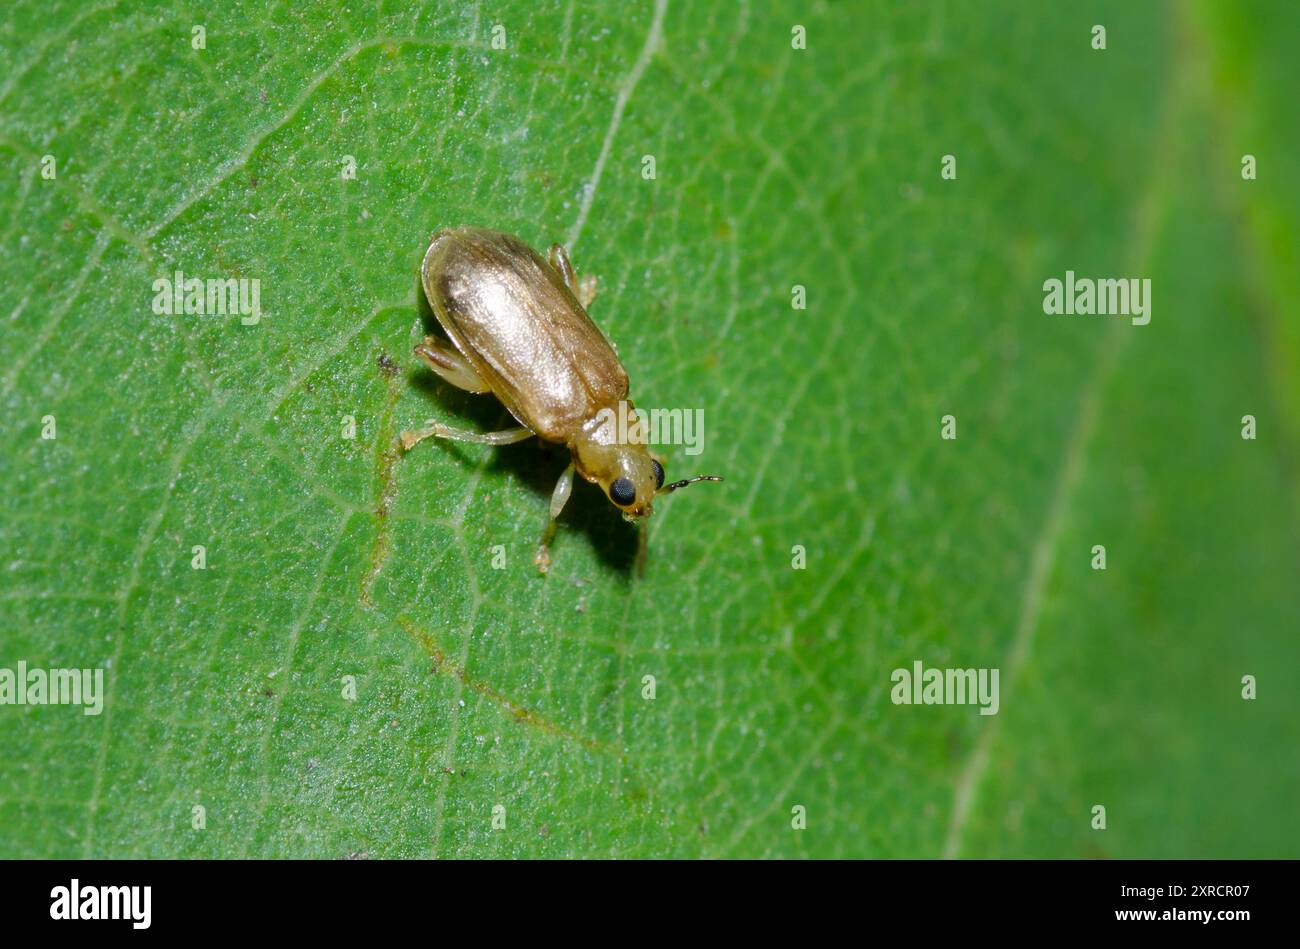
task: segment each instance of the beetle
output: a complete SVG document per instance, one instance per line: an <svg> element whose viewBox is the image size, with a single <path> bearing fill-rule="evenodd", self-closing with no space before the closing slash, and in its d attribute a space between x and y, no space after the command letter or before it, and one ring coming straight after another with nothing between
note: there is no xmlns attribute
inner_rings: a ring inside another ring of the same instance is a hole
<svg viewBox="0 0 1300 949"><path fill-rule="evenodd" d="M652 512L652 499L698 481L722 481L720 476L702 475L666 484L662 459L650 453L629 396L629 377L616 352L585 311L597 292L593 278L578 279L564 246L553 244L546 259L518 237L496 231L469 227L442 230L434 234L421 264L420 280L429 305L451 343L429 334L414 349L414 354L445 381L470 393L493 393L522 425L491 433L469 432L437 423L400 434L403 452L430 436L491 445L508 445L534 436L567 446L572 457L551 494L549 517L533 561L543 575L548 571L557 519L569 498L575 472L600 488L629 522L642 523Z"/></svg>

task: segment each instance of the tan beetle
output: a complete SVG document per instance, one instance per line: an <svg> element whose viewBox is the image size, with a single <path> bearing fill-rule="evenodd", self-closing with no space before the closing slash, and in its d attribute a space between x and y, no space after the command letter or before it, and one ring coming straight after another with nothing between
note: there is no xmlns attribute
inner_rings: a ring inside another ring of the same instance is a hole
<svg viewBox="0 0 1300 949"><path fill-rule="evenodd" d="M522 426L485 434L459 430L438 423L400 434L404 452L430 436L494 445L512 444L534 435L570 448L571 461L557 482L550 503L550 515L534 560L542 574L550 568L549 548L558 518L571 492L574 471L599 486L630 522L650 516L653 498L698 481L722 481L719 476L700 476L665 484L662 460L649 453L628 395L629 378L615 351L584 310L596 293L594 279L579 280L562 245L551 245L548 262L517 237L485 229L462 228L439 231L432 239L421 266L421 282L429 304L452 344L430 335L414 348L414 354L446 381L471 393L494 393Z"/></svg>

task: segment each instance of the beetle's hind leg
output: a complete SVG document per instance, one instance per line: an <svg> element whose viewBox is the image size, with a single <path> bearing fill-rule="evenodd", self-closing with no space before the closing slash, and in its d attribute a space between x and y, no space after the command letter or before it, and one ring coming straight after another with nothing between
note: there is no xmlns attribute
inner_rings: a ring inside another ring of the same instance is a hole
<svg viewBox="0 0 1300 949"><path fill-rule="evenodd" d="M562 511L571 493L574 476L574 466L571 462L561 475L554 489L549 508L549 519L534 557L534 563L542 574L546 574L550 568L551 560L549 546L556 532L558 517Z"/></svg>
<svg viewBox="0 0 1300 949"><path fill-rule="evenodd" d="M590 275L582 278L578 278L565 248L557 243L552 245L549 251L549 260L552 266L562 277L565 283L578 299L580 303L584 308L588 307L597 295L598 283L596 277Z"/></svg>
<svg viewBox="0 0 1300 949"><path fill-rule="evenodd" d="M522 441L534 435L533 431L525 427L512 428L495 432L481 433L452 428L441 423L434 423L423 429L402 431L400 441L403 452L408 451L416 444L430 437L440 437L460 441L500 446Z"/></svg>
<svg viewBox="0 0 1300 949"><path fill-rule="evenodd" d="M422 342L414 347L414 354L431 369L447 382L466 391L477 394L491 391L489 386L481 377L465 357L451 345L435 336L426 336Z"/></svg>
<svg viewBox="0 0 1300 949"><path fill-rule="evenodd" d="M464 356L452 346L435 336L427 336L414 349L415 355L444 380L457 387L472 393L485 393L491 390ZM403 451L407 451L420 441L435 436L464 441L496 445L508 444L525 439L534 433L523 427L488 433L478 433L455 429L439 423L435 423L423 429L402 432L400 438Z"/></svg>

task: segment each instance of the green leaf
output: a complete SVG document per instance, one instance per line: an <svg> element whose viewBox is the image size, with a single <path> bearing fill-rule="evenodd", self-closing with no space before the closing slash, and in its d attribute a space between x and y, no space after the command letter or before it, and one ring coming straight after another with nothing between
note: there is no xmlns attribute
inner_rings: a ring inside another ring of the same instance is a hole
<svg viewBox="0 0 1300 949"><path fill-rule="evenodd" d="M817 856L1297 857L1300 394L1297 253L1297 7L1282 3L900 4L501 3L281 6L10 3L0 29L1 397L8 428L0 461L0 667L104 669L102 714L63 705L0 705L0 854L27 857ZM704 453L666 445L669 475L724 474L656 505L645 577L636 576L636 533L590 485L574 490L545 580L530 564L563 448L426 443L399 459L396 434L429 418L488 431L509 419L492 398L453 392L416 365L409 348L426 330L415 270L432 231L466 223L511 231L539 248L560 240L603 288L590 313L621 350L639 406L704 410ZM1152 322L1043 313L1043 281L1065 275L1151 278ZM1000 707L893 704L891 673L915 663L1000 670ZM155 313L155 280L185 276L259 281L261 318ZM1258 158L1258 180L1241 179L1245 153Z"/></svg>

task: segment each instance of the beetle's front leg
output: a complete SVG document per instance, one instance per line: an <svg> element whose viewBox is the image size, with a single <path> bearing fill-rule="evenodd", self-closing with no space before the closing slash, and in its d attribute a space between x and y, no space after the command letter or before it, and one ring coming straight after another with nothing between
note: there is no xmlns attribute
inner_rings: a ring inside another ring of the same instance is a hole
<svg viewBox="0 0 1300 949"><path fill-rule="evenodd" d="M551 498L548 521L534 558L534 563L542 574L546 574L550 567L551 561L549 546L557 529L557 520L571 493L574 475L574 465L571 461L558 480Z"/></svg>
<svg viewBox="0 0 1300 949"><path fill-rule="evenodd" d="M578 299L581 305L585 308L589 306L597 294L598 282L595 276L578 277L565 248L557 243L552 245L549 251L549 259L552 266L562 277L565 283Z"/></svg>
<svg viewBox="0 0 1300 949"><path fill-rule="evenodd" d="M531 429L521 427L486 433L478 433L452 428L440 423L434 423L424 429L403 431L399 437L403 451L408 451L417 443L430 437L439 437L461 441L493 445L505 445L521 441L535 434Z"/></svg>

